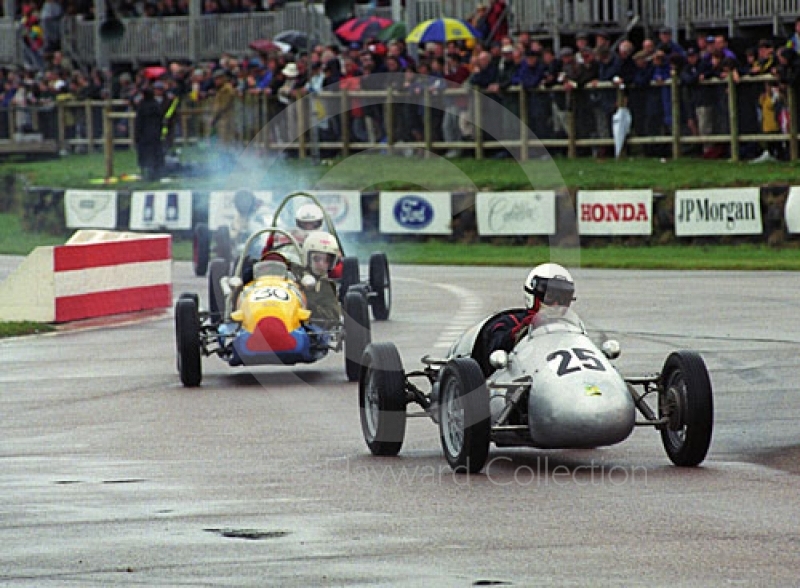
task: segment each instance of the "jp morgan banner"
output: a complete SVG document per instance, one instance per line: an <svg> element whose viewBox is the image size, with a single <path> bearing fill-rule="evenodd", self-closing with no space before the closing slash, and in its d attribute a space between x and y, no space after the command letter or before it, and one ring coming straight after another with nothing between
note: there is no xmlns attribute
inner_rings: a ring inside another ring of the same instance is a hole
<svg viewBox="0 0 800 588"><path fill-rule="evenodd" d="M477 192L476 197L476 211L478 234L484 236L511 235L553 235L556 231L556 195L554 191L520 191L518 192Z"/></svg>
<svg viewBox="0 0 800 588"><path fill-rule="evenodd" d="M763 232L760 204L760 188L733 188L731 189L714 189L678 190L675 194L675 234L680 237L685 236L759 235Z"/></svg>

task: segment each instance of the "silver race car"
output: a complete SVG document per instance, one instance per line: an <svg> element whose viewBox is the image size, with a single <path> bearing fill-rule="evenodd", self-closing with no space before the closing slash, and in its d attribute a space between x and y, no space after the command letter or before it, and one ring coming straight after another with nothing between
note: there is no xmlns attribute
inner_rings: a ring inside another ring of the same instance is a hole
<svg viewBox="0 0 800 588"><path fill-rule="evenodd" d="M497 315L488 318L463 333L443 358L422 357L423 369L405 372L397 348L391 343L372 343L365 349L359 381L359 400L362 432L372 454L387 456L398 454L403 444L407 417L427 416L439 425L442 449L450 466L457 472L479 472L486 463L491 442L498 447L525 446L548 449L592 448L617 444L626 439L638 424L659 429L668 458L677 466L697 466L705 459L711 440L713 424L712 386L703 358L693 351L675 351L668 356L660 373L641 377L623 377L610 361L620 355L619 343L609 339L599 348L593 343L576 313L570 309L560 309L555 312L540 312L526 335L509 354L502 350L487 354L488 326ZM409 413L408 405L416 404L422 409Z"/></svg>

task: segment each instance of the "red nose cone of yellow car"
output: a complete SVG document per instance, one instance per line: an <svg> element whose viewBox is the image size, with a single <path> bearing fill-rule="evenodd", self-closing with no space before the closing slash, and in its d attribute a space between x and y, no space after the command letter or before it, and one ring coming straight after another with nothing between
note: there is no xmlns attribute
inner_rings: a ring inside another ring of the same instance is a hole
<svg viewBox="0 0 800 588"><path fill-rule="evenodd" d="M247 341L247 347L250 352L277 352L294 350L297 346L297 342L287 330L283 322L278 317L265 317L259 321L253 333Z"/></svg>

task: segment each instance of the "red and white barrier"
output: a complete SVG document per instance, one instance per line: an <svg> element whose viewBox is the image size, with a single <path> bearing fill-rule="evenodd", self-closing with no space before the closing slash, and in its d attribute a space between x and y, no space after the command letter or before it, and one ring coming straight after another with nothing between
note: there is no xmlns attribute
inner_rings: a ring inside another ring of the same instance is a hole
<svg viewBox="0 0 800 588"><path fill-rule="evenodd" d="M78 231L64 246L38 247L23 262L0 286L0 320L24 320L58 323L150 309L169 308L172 304L172 256L170 235L139 234L104 231Z"/></svg>

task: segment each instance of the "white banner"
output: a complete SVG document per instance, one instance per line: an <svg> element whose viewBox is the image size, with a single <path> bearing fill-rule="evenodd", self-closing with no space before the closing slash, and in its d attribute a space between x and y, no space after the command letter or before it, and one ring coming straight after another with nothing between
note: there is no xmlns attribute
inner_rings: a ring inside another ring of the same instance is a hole
<svg viewBox="0 0 800 588"><path fill-rule="evenodd" d="M117 191L81 190L70 190L65 191L64 200L66 227L73 228L116 229L117 219Z"/></svg>
<svg viewBox="0 0 800 588"><path fill-rule="evenodd" d="M317 198L331 218L338 232L359 232L362 230L361 192L357 191L332 191L308 190L307 192Z"/></svg>
<svg viewBox="0 0 800 588"><path fill-rule="evenodd" d="M578 190L577 198L578 231L580 235L599 236L640 235L652 235L652 190L626 190L608 191Z"/></svg>
<svg viewBox="0 0 800 588"><path fill-rule="evenodd" d="M447 235L451 234L452 209L450 192L390 192L380 192L380 232L388 234L410 234Z"/></svg>
<svg viewBox="0 0 800 588"><path fill-rule="evenodd" d="M519 191L517 192L477 192L475 200L478 234L483 236L496 235L553 235L556 231L556 191Z"/></svg>
<svg viewBox="0 0 800 588"><path fill-rule="evenodd" d="M209 192L209 201L208 224L210 231L215 231L223 226L232 227L241 224L236 220L239 215L234 202L234 195L239 190L221 190ZM255 208L252 212L249 221L250 226L263 228L271 225L276 206L273 200L273 191L251 191L256 198Z"/></svg>
<svg viewBox="0 0 800 588"><path fill-rule="evenodd" d="M800 187L791 187L786 201L784 214L788 233L800 233Z"/></svg>
<svg viewBox="0 0 800 588"><path fill-rule="evenodd" d="M677 190L675 196L675 236L757 235L763 233L761 214L759 188L732 188L728 189Z"/></svg>
<svg viewBox="0 0 800 588"><path fill-rule="evenodd" d="M131 194L130 217L129 226L131 230L189 230L192 226L192 192L188 190L165 190L161 191L135 191Z"/></svg>

